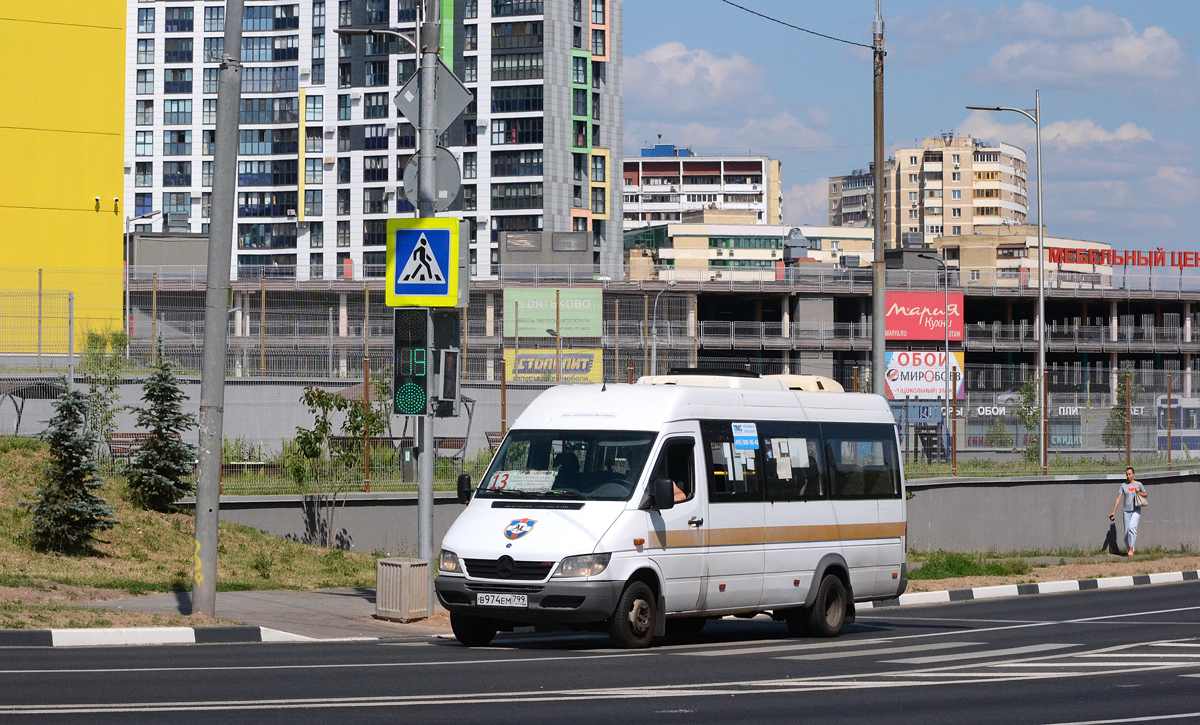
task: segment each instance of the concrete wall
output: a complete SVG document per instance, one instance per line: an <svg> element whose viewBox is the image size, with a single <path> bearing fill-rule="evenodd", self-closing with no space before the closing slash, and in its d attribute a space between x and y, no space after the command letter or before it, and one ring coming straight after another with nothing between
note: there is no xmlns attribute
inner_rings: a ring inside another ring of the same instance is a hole
<svg viewBox="0 0 1200 725"><path fill-rule="evenodd" d="M391 555L416 556L418 550L417 531L417 498L415 493L394 493L370 494L354 493L339 501L333 521L334 541L338 548L366 553L382 550ZM273 535L308 543L319 543L324 520L317 517L313 505L305 508L299 496L222 496L220 503L220 520L246 525ZM457 503L454 493L439 493L435 495L434 520L434 542L437 549L447 530L465 507ZM182 505L195 505L186 501Z"/></svg>
<svg viewBox="0 0 1200 725"><path fill-rule="evenodd" d="M909 547L916 550L992 551L1053 551L1063 549L1098 550L1104 546L1110 530L1108 519L1124 475L1059 477L1049 480L1038 477L1007 479L929 479L908 483L915 497L908 501ZM1178 549L1182 543L1200 549L1200 472L1141 474L1150 503L1141 513L1137 549L1158 545ZM1124 534L1119 511L1115 538L1120 549L1124 550Z"/></svg>

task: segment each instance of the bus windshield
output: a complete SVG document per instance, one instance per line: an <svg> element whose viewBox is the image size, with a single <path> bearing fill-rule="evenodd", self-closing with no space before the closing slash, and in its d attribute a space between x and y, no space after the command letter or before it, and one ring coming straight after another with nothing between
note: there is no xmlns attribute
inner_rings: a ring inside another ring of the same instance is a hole
<svg viewBox="0 0 1200 725"><path fill-rule="evenodd" d="M626 501L632 495L657 434L652 432L610 431L513 430L508 434L479 486L478 496L484 498L503 498Z"/></svg>

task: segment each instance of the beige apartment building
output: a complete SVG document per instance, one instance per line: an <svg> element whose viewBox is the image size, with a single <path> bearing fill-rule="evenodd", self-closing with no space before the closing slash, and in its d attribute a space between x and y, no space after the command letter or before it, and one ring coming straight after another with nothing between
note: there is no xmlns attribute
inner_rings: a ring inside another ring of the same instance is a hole
<svg viewBox="0 0 1200 725"><path fill-rule="evenodd" d="M959 270L961 282L970 285L991 286L997 288L1037 288L1038 246L1037 227L1022 225L997 226L976 228L973 234L940 236L932 240L932 246L942 252L948 266ZM1104 289L1112 286L1112 265L1089 263L1093 258L1103 262L1104 256L1089 253L1111 250L1111 245L1099 242L1052 237L1044 233L1046 287L1062 289Z"/></svg>
<svg viewBox="0 0 1200 725"><path fill-rule="evenodd" d="M947 134L939 137L923 139L919 147L897 149L885 170L885 238L890 246L931 246L935 239L944 236L969 236L993 231L997 227L1026 224L1028 215L1026 154L1023 149L1006 143L992 145L972 137ZM858 171L849 175L830 179L830 226L873 226L873 179L868 172ZM863 214L858 213L860 197Z"/></svg>

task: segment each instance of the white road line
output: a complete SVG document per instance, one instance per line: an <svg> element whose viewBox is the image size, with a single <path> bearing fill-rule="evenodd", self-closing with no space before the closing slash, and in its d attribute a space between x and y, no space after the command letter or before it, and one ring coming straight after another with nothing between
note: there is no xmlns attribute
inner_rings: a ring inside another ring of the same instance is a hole
<svg viewBox="0 0 1200 725"><path fill-rule="evenodd" d="M1114 725L1122 723L1154 722L1168 720L1175 720L1200 718L1200 712L1192 712L1190 713L1181 713L1166 715L1143 716L1126 718L1095 720L1053 723L1047 725Z"/></svg>
<svg viewBox="0 0 1200 725"><path fill-rule="evenodd" d="M732 656L789 651L800 651L836 648L846 648L887 643L891 641L890 639L872 638L874 639L832 641L820 643L759 646L733 650L724 650L697 652L678 652L672 653L677 655L710 657L719 656Z"/></svg>
<svg viewBox="0 0 1200 725"><path fill-rule="evenodd" d="M912 652L941 650L973 646L982 646L988 644L980 642L942 642L894 647L888 647L871 649L807 654L774 658L781 660L788 660L809 661L897 654Z"/></svg>
<svg viewBox="0 0 1200 725"><path fill-rule="evenodd" d="M1066 659L1048 662L1016 662L986 663L987 667L1001 668L1006 667L1012 668L1019 667L1052 667L1085 668L1089 667L1100 668L1110 668L1115 665L1110 662L1103 663L1081 662ZM1165 669L1182 666L1188 666L1192 664L1187 662L1155 661L1139 662L1122 661L1119 666L1126 667L1140 666L1158 669Z"/></svg>
<svg viewBox="0 0 1200 725"><path fill-rule="evenodd" d="M903 620L947 622L992 623L1017 624L1038 624L1049 623L1045 620L987 619L975 618L941 617L916 617L907 615L902 617ZM884 617L873 615L870 616L858 615L856 620L871 620L894 621L898 618L892 617Z"/></svg>
<svg viewBox="0 0 1200 725"><path fill-rule="evenodd" d="M1196 648L1200 648L1200 643L1190 642L1162 642L1160 643L1153 643L1149 646L1164 647L1173 647Z"/></svg>
<svg viewBox="0 0 1200 725"><path fill-rule="evenodd" d="M1080 646L1076 644L1044 643L1035 645L995 650L901 659L895 660L885 660L883 662L901 664L925 664L991 657L1000 657L1049 651Z"/></svg>
<svg viewBox="0 0 1200 725"><path fill-rule="evenodd" d="M1200 654L1182 653L1141 653L1128 652L1124 653L1113 653L1098 655L1084 654L1076 655L1077 658L1098 658L1102 657L1107 658L1117 657L1136 658L1169 658L1173 660L1178 659L1200 659Z"/></svg>

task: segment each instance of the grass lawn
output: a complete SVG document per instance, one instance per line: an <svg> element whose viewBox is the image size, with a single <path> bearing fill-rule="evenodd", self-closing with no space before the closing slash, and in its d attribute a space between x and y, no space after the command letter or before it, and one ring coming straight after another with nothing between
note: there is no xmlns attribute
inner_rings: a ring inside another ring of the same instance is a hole
<svg viewBox="0 0 1200 725"><path fill-rule="evenodd" d="M19 501L35 502L35 490L42 484L42 471L49 463L48 447L34 439L0 438L0 587L44 587L48 583L105 589L120 589L132 594L188 590L191 586L192 555L194 544L194 517L188 513L164 514L140 510L131 504L123 477L108 476L100 495L116 508L117 527L98 534L99 542L92 555L72 557L35 552L19 535L29 529L32 513L18 505ZM244 526L221 522L218 555L218 590L295 589L374 586L376 559L370 555L324 549L277 538Z"/></svg>

